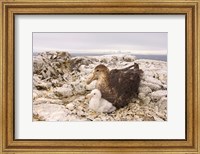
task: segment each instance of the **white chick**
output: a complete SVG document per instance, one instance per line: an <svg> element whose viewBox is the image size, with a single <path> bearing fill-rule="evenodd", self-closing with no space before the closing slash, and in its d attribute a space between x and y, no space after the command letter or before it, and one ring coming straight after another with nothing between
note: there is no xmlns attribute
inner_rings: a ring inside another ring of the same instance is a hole
<svg viewBox="0 0 200 154"><path fill-rule="evenodd" d="M112 103L111 103L108 101L100 97L102 96L100 91L97 89L95 89L91 91L91 93L86 96L86 98L90 98L89 104L89 108L97 112L105 112L109 113L114 111L115 109L116 111L116 107L113 106Z"/></svg>

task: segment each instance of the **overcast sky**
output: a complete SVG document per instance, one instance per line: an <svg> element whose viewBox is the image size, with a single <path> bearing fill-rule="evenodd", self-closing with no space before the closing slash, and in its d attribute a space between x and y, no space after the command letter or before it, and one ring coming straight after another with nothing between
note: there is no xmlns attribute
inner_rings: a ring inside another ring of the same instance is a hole
<svg viewBox="0 0 200 154"><path fill-rule="evenodd" d="M167 33L33 33L33 51L36 52L55 50L61 50L71 52L99 52L112 51L131 52L137 54L167 54Z"/></svg>

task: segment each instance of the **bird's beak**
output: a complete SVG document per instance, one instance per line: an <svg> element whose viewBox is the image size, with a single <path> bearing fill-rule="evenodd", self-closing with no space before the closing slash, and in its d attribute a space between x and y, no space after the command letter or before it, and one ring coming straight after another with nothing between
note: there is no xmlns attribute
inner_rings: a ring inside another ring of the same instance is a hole
<svg viewBox="0 0 200 154"><path fill-rule="evenodd" d="M87 78L89 79L85 82L88 84L90 84L92 81L97 79L97 77L95 73L94 72Z"/></svg>
<svg viewBox="0 0 200 154"><path fill-rule="evenodd" d="M88 94L84 97L87 99L91 98L92 95L90 94Z"/></svg>

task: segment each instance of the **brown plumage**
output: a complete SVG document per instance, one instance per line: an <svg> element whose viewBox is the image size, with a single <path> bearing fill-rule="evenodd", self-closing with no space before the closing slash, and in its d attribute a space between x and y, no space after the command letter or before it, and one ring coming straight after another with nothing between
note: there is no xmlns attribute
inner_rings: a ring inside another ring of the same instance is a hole
<svg viewBox="0 0 200 154"><path fill-rule="evenodd" d="M123 107L129 103L132 98L137 97L138 93L138 90L140 82L141 75L143 72L139 67L137 63L134 64L134 65L127 67L123 69L114 69L110 71L109 70L106 66L101 64L95 67L92 77L88 80L88 84L92 82L93 80L97 80L96 88L100 90L102 94L102 97L112 103L115 107L119 108ZM134 69L130 68L134 67Z"/></svg>

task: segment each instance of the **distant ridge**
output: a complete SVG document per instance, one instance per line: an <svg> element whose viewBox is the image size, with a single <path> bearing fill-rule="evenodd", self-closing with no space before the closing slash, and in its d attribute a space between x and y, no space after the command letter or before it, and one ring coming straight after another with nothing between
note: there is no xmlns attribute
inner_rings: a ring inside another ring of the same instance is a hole
<svg viewBox="0 0 200 154"><path fill-rule="evenodd" d="M165 61L166 63L167 59L167 55L154 55L138 54L124 53L120 53L122 54L133 55L137 57L137 59L147 59L156 60ZM83 52L77 53L72 53L74 52L70 53L70 54L72 57L81 56L98 56L107 55L111 55L120 54L118 53L113 53L109 54L108 52L108 54L104 53L88 53L84 52L83 54ZM36 56L38 53L42 53L40 52L33 52L33 56Z"/></svg>

